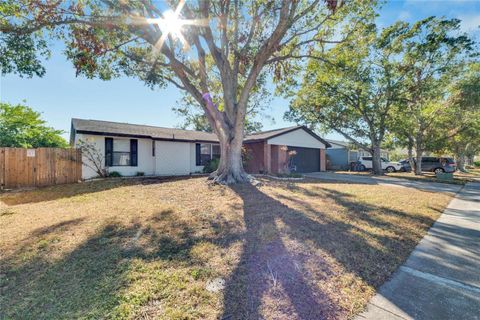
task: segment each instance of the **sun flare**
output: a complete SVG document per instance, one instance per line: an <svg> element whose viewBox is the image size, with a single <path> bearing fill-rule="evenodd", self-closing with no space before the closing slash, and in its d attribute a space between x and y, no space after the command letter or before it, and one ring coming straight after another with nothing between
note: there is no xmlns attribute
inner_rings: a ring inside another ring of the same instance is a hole
<svg viewBox="0 0 480 320"><path fill-rule="evenodd" d="M169 36L173 41L177 40L181 42L183 46L184 51L187 51L190 47L182 32L183 27L187 25L190 26L208 26L209 22L209 18L201 19L184 19L180 17L180 13L185 5L185 0L180 0L175 10L168 9L162 13L161 17L157 18L148 18L144 20L149 24L154 24L158 26L161 32L161 36L156 43L155 48L160 51L162 48L164 43Z"/></svg>

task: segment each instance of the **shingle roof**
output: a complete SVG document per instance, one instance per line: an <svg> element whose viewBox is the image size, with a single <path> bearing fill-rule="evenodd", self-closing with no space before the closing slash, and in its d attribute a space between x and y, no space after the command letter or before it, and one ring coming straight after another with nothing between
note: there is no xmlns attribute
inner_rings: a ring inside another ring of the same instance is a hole
<svg viewBox="0 0 480 320"><path fill-rule="evenodd" d="M291 126L293 127L289 127L271 130L255 133L248 135L245 137L245 141L249 141L264 140L292 131L302 127L300 126Z"/></svg>
<svg viewBox="0 0 480 320"><path fill-rule="evenodd" d="M72 124L73 128L76 132L93 133L109 135L125 135L149 138L175 140L198 141L219 142L216 134L198 131L169 128L141 125L95 120L72 119Z"/></svg>
<svg viewBox="0 0 480 320"><path fill-rule="evenodd" d="M96 120L74 119L72 121L72 133L91 133L105 135L131 136L158 139L186 141L218 142L218 138L214 133L210 133L199 131L170 128L114 122ZM253 134L247 135L244 140L246 142L262 141L302 128L329 147L329 143L318 136L306 127L299 126L290 127L260 132Z"/></svg>
<svg viewBox="0 0 480 320"><path fill-rule="evenodd" d="M332 144L340 145L341 146L348 147L352 144L346 141L344 141L329 139L324 139L327 141Z"/></svg>

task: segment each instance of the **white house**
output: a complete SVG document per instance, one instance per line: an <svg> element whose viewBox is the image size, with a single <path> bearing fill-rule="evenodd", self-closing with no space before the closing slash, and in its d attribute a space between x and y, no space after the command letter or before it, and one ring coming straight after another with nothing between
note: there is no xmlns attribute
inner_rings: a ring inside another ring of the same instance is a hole
<svg viewBox="0 0 480 320"><path fill-rule="evenodd" d="M103 159L103 164L110 172L116 171L125 176L132 176L141 173L148 175L186 175L202 171L205 164L209 161L220 156L220 150L216 134L197 131L176 129L94 120L72 119L71 128L71 144L76 147L80 140L87 142L94 146ZM308 172L325 170L325 149L331 145L304 126L296 126L252 134L244 138L244 144L250 155L246 170L253 173L262 172L283 172L287 166L287 153L291 150L295 150L295 156L289 162L297 172ZM95 170L84 164L83 168L83 178L88 179L97 176ZM88 161L84 157L84 163Z"/></svg>

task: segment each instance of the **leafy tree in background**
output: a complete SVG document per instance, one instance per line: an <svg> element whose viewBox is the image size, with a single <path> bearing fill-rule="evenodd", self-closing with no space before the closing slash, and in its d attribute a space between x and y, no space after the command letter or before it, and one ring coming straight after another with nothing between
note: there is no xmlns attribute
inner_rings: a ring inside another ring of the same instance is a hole
<svg viewBox="0 0 480 320"><path fill-rule="evenodd" d="M254 0L211 1L207 0L157 2L149 0L130 0L120 1L98 0L64 2L60 1L19 0L1 2L0 31L9 36L26 38L34 44L24 49L30 54L49 37L65 40L67 57L72 61L78 74L106 79L122 75L135 77L152 87L165 87L168 83L184 91L201 106L210 125L219 138L221 153L219 168L210 176L217 181L223 183L243 182L249 179L243 168L241 154L246 114L252 93L260 89L274 77L279 82L290 78L300 70L302 60L311 56L311 45L335 43L339 37L347 37L356 27L357 21L374 14L372 2L368 0L274 0L270 1ZM11 59L9 63L16 67L13 72L28 73L23 64ZM172 6L170 11L166 11L165 3Z"/></svg>
<svg viewBox="0 0 480 320"><path fill-rule="evenodd" d="M448 100L446 102L447 113L448 115L441 126L441 130L455 133L448 138L439 140L434 138L429 146L431 151L454 154L459 171L465 171L466 158L473 158L480 150L480 63L470 63L456 82L449 86ZM445 137L441 134L436 136Z"/></svg>
<svg viewBox="0 0 480 320"><path fill-rule="evenodd" d="M180 105L171 109L183 120L180 126L183 129L190 129L208 132L214 132L201 106L196 103L190 96L185 95L182 100L177 104ZM261 94L253 94L248 105L244 130L246 134L257 132L261 130L266 120L274 121L265 111L270 108L271 97L270 93L263 87Z"/></svg>
<svg viewBox="0 0 480 320"><path fill-rule="evenodd" d="M434 148L437 142L451 138L467 126L468 112L464 112L461 105L452 105L447 103L448 95L448 84L456 81L461 76L464 65L475 53L473 41L464 34L460 33L460 20L456 19L447 20L431 17L412 24L403 23L402 42L403 48L400 56L401 70L405 74L402 84L404 91L392 114L392 129L400 141L404 141L409 147L414 146L416 155L415 168L415 174L421 174L421 159L424 151ZM445 124L453 115L457 117L455 127L446 128ZM461 108L455 111L455 106Z"/></svg>
<svg viewBox="0 0 480 320"><path fill-rule="evenodd" d="M373 173L382 175L381 156L381 146L388 130L387 125L391 109L401 88L402 74L395 59L401 48L398 35L402 30L402 24L398 23L379 32L373 24L367 25L355 35L355 41L339 44L322 56L322 60L311 59L300 90L294 93L296 97L291 104L290 111L286 114L287 118L307 123L313 126L319 126L326 130L333 130L345 137L348 141L359 148L370 152L373 156ZM330 61L327 64L323 60Z"/></svg>
<svg viewBox="0 0 480 320"><path fill-rule="evenodd" d="M50 147L67 147L68 145L64 138L60 137L64 132L60 130L56 130L47 126L45 121L41 119L41 114L24 105L13 105L5 103L0 103L0 147L20 147L27 148Z"/></svg>

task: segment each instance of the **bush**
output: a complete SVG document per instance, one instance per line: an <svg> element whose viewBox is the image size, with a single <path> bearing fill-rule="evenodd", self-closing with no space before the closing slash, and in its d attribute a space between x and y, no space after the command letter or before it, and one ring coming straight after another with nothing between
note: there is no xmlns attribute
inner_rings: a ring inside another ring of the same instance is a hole
<svg viewBox="0 0 480 320"><path fill-rule="evenodd" d="M480 167L480 161L475 161L474 164L476 167Z"/></svg>
<svg viewBox="0 0 480 320"><path fill-rule="evenodd" d="M113 171L108 173L108 177L122 177L122 174L116 171Z"/></svg>
<svg viewBox="0 0 480 320"><path fill-rule="evenodd" d="M213 159L209 161L208 161L204 167L203 170L204 173L211 173L217 170L219 163L219 159Z"/></svg>
<svg viewBox="0 0 480 320"><path fill-rule="evenodd" d="M138 172L137 171L136 176L143 176L146 174L143 172Z"/></svg>

